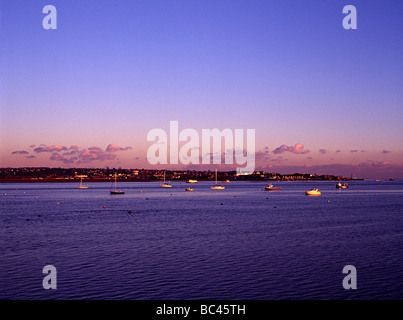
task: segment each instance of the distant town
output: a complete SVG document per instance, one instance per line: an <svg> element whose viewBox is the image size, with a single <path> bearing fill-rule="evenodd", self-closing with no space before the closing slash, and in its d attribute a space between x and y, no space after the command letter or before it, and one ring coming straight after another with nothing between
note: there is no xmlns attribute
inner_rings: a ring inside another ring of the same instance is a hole
<svg viewBox="0 0 403 320"><path fill-rule="evenodd" d="M215 171L173 170L126 169L104 168L59 168L37 167L26 167L22 168L0 168L0 182L76 182L82 179L88 182L104 182L113 181L116 175L118 181L136 182L163 180L164 172L166 180L175 181L185 181L191 179L195 179L199 181L209 181L215 179ZM256 171L252 174L237 174L236 171L222 171L218 173L218 180L247 181L259 181L263 180L272 181L297 181L322 180L326 181L355 180L362 180L364 179L348 178L342 176L310 174L302 173L284 174L260 171Z"/></svg>

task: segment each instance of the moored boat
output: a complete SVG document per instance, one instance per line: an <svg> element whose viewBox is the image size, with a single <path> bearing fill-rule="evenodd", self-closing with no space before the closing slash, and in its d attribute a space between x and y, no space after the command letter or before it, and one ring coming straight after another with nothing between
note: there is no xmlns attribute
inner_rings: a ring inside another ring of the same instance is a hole
<svg viewBox="0 0 403 320"><path fill-rule="evenodd" d="M167 188L171 188L172 186L171 184L165 183L165 172L164 170L164 175L163 182L164 183L160 184L160 187Z"/></svg>
<svg viewBox="0 0 403 320"><path fill-rule="evenodd" d="M218 185L216 186L212 186L211 189L214 190L223 190L226 188L223 186Z"/></svg>
<svg viewBox="0 0 403 320"><path fill-rule="evenodd" d="M345 189L349 188L348 184L347 183L343 184L341 184L340 181L337 185L336 183L336 188L341 189Z"/></svg>
<svg viewBox="0 0 403 320"><path fill-rule="evenodd" d="M217 170L216 168L215 181L215 186L212 186L211 189L214 190L224 190L225 188L226 187L217 184Z"/></svg>
<svg viewBox="0 0 403 320"><path fill-rule="evenodd" d="M79 189L88 189L88 186L83 185L82 183L83 177L88 177L86 176L81 175L80 178L81 178L80 182L80 186L76 187Z"/></svg>
<svg viewBox="0 0 403 320"><path fill-rule="evenodd" d="M110 190L110 194L124 194L125 192L121 190Z"/></svg>
<svg viewBox="0 0 403 320"><path fill-rule="evenodd" d="M317 189L312 189L308 191L305 191L305 194L309 196L317 196L321 195L321 192Z"/></svg>
<svg viewBox="0 0 403 320"><path fill-rule="evenodd" d="M110 189L110 194L118 195L119 194L124 194L125 192L121 190L118 190L117 187L117 175L115 171L115 182L114 184L115 188L111 190Z"/></svg>
<svg viewBox="0 0 403 320"><path fill-rule="evenodd" d="M164 183L160 185L160 187L167 188L171 188L172 186L172 185Z"/></svg>
<svg viewBox="0 0 403 320"><path fill-rule="evenodd" d="M267 191L279 191L283 188L279 187L275 187L271 184L263 188Z"/></svg>

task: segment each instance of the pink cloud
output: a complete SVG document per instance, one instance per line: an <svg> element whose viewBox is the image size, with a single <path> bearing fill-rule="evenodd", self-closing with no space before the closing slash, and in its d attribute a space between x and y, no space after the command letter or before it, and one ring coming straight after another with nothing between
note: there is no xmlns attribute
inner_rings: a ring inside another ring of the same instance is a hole
<svg viewBox="0 0 403 320"><path fill-rule="evenodd" d="M59 161L63 159L63 156L57 153L53 153L51 157L50 156L50 160Z"/></svg>
<svg viewBox="0 0 403 320"><path fill-rule="evenodd" d="M123 148L121 147L113 144L109 144L106 149L106 152L112 152L121 151L125 151L133 148L129 147Z"/></svg>
<svg viewBox="0 0 403 320"><path fill-rule="evenodd" d="M66 159L68 158L62 158L64 159L60 160L66 164L70 164L74 163L77 159L78 158L70 158Z"/></svg>
<svg viewBox="0 0 403 320"><path fill-rule="evenodd" d="M66 164L70 164L75 162L78 159L76 158L65 158L64 156L57 153L53 153L51 157L50 156L50 160L55 161L60 161Z"/></svg>
<svg viewBox="0 0 403 320"><path fill-rule="evenodd" d="M327 152L327 150L325 149L321 149L318 151L322 154L326 154Z"/></svg>
<svg viewBox="0 0 403 320"><path fill-rule="evenodd" d="M255 157L256 161L261 160L266 160L270 159L270 158L266 152L258 151L255 153ZM225 159L226 158L222 157L223 161L225 161ZM233 160L236 161L236 160L237 159Z"/></svg>
<svg viewBox="0 0 403 320"><path fill-rule="evenodd" d="M273 162L279 162L288 161L288 159L285 159L281 156L279 156L270 160Z"/></svg>
<svg viewBox="0 0 403 320"><path fill-rule="evenodd" d="M15 154L20 154L24 155L25 153L25 155L30 153L29 152L23 150L21 151L16 151L12 152L13 156Z"/></svg>
<svg viewBox="0 0 403 320"><path fill-rule="evenodd" d="M68 148L64 146L57 145L47 146L42 145L39 147L34 149L34 152L40 153L45 152L57 152L61 151L68 150Z"/></svg>
<svg viewBox="0 0 403 320"><path fill-rule="evenodd" d="M53 145L49 146L42 144L40 146L34 149L34 152L39 153L53 153L48 160L56 161L60 161L68 164L75 163L83 163L95 161L112 160L118 159L114 152L121 151L125 151L133 148L129 147L123 148L113 144L109 144L106 150L96 146L92 146L87 148L81 149L77 145L73 145L69 147L64 146L60 145ZM20 154L29 154L26 151ZM75 156L73 157L67 157L65 156ZM36 145L32 145L33 148ZM19 151L19 153L23 151Z"/></svg>
<svg viewBox="0 0 403 320"><path fill-rule="evenodd" d="M40 153L45 152L58 152L70 150L75 150L75 151L79 150L79 147L75 145L69 147L58 145L47 146L43 144L42 143L39 147L34 149L34 152ZM34 146L36 145L31 145Z"/></svg>
<svg viewBox="0 0 403 320"><path fill-rule="evenodd" d="M79 153L78 158L79 159L78 163L81 163L93 161L111 160L115 160L117 158L115 154L111 152L107 152L102 150L101 148L92 146L94 147L91 147L83 150Z"/></svg>
<svg viewBox="0 0 403 320"><path fill-rule="evenodd" d="M67 156L74 155L79 153L79 150L73 150L65 153L63 153L63 156Z"/></svg>
<svg viewBox="0 0 403 320"><path fill-rule="evenodd" d="M379 168L388 167L392 165L388 162L384 162L372 161L369 160L368 162L358 164L359 167L374 167Z"/></svg>
<svg viewBox="0 0 403 320"><path fill-rule="evenodd" d="M385 150L382 151L383 154L387 154L391 153L391 151Z"/></svg>
<svg viewBox="0 0 403 320"><path fill-rule="evenodd" d="M291 146L283 145L277 148L272 152L275 154L280 154L286 152L290 152L296 154L306 154L310 152L310 150L303 150L305 145L298 143L293 146Z"/></svg>

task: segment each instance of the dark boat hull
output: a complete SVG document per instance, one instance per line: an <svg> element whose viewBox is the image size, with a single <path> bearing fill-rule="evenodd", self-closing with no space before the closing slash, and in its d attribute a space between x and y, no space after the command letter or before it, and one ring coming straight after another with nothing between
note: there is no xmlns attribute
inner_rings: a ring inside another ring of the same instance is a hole
<svg viewBox="0 0 403 320"><path fill-rule="evenodd" d="M120 191L116 190L117 191L110 191L110 194L124 194L125 192L124 191Z"/></svg>
<svg viewBox="0 0 403 320"><path fill-rule="evenodd" d="M264 189L267 191L280 191L283 189L280 187L276 188L272 188L266 187Z"/></svg>

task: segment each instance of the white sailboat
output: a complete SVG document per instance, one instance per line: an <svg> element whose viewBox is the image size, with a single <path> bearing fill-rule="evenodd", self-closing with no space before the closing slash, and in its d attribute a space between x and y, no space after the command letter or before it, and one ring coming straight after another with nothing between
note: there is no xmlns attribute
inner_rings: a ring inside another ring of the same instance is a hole
<svg viewBox="0 0 403 320"><path fill-rule="evenodd" d="M305 191L305 194L309 196L319 196L321 195L321 191L320 193L319 189L312 189L309 191Z"/></svg>
<svg viewBox="0 0 403 320"><path fill-rule="evenodd" d="M225 187L217 184L217 170L216 168L215 179L215 186L212 186L211 189L214 190L221 190L225 189Z"/></svg>
<svg viewBox="0 0 403 320"><path fill-rule="evenodd" d="M110 194L124 194L125 192L121 190L118 190L117 187L117 175L115 171L115 182L114 184L115 188L111 190L110 189Z"/></svg>
<svg viewBox="0 0 403 320"><path fill-rule="evenodd" d="M76 187L79 189L86 189L89 187L82 184L83 177L87 177L86 176L80 175L81 180L80 181L80 186Z"/></svg>
<svg viewBox="0 0 403 320"><path fill-rule="evenodd" d="M171 188L172 186L172 185L165 182L165 172L164 170L164 175L163 182L164 183L160 184L160 187L167 188Z"/></svg>

